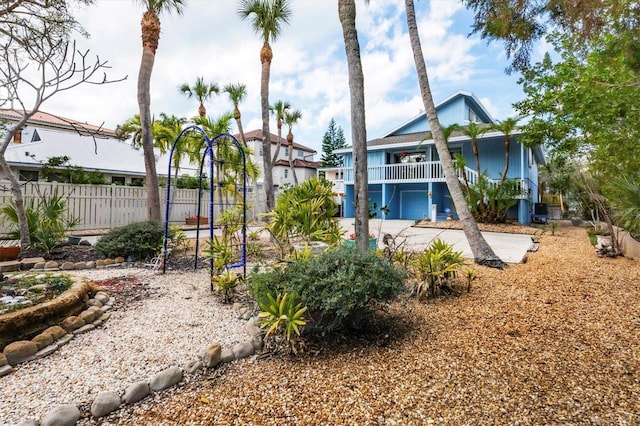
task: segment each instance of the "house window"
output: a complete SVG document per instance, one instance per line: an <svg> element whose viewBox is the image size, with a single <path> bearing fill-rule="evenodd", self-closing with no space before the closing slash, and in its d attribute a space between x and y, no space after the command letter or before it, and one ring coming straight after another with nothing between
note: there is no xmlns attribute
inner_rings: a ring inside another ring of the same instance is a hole
<svg viewBox="0 0 640 426"><path fill-rule="evenodd" d="M462 147L460 146L450 146L449 149L449 151L452 157L456 154L458 154L462 155Z"/></svg>
<svg viewBox="0 0 640 426"><path fill-rule="evenodd" d="M139 177L135 177L131 179L131 186L135 186L140 187L144 186L144 178Z"/></svg>
<svg viewBox="0 0 640 426"><path fill-rule="evenodd" d="M478 116L476 114L469 106L468 111L468 118L469 122L479 122Z"/></svg>
<svg viewBox="0 0 640 426"><path fill-rule="evenodd" d="M19 180L22 181L38 181L38 171L30 170L20 170L19 173Z"/></svg>
<svg viewBox="0 0 640 426"><path fill-rule="evenodd" d="M263 156L263 148L261 145L259 148L259 156Z"/></svg>
<svg viewBox="0 0 640 426"><path fill-rule="evenodd" d="M121 176L112 176L111 181L112 184L119 185L125 185L125 177Z"/></svg>
<svg viewBox="0 0 640 426"><path fill-rule="evenodd" d="M285 147L284 154L287 158L289 154L289 148L287 147Z"/></svg>
<svg viewBox="0 0 640 426"><path fill-rule="evenodd" d="M288 178L288 169L284 169L284 178Z"/></svg>
<svg viewBox="0 0 640 426"><path fill-rule="evenodd" d="M304 158L304 152L299 150L298 151L298 157Z"/></svg>

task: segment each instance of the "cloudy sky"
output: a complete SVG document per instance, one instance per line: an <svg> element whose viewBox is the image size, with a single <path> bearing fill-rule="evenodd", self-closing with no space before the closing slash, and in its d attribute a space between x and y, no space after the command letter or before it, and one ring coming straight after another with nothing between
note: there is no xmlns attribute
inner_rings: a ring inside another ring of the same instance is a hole
<svg viewBox="0 0 640 426"><path fill-rule="evenodd" d="M151 82L151 106L153 114L166 113L190 118L197 114L197 102L188 99L177 90L181 83L192 83L199 75L221 87L228 83L241 83L247 86L248 96L240 106L246 131L260 128L260 38L252 31L248 21L242 21L237 14L238 1L233 0L188 0L183 15L161 15L162 30ZM294 129L295 141L321 151L321 140L332 117L341 125L350 144L348 76L341 27L337 16L337 0L293 0L291 25L285 26L279 40L272 44L274 55L271 71L270 104L286 99L304 115ZM504 73L507 62L501 44L488 45L477 36L470 36L471 15L458 2L449 0L419 0L414 3L434 98L437 103L459 90L473 91L497 120L514 115L511 104L523 97L516 75L509 76ZM76 16L90 34L90 39L78 41L80 46L108 61L110 78L127 76L127 81L105 86L84 86L52 99L41 108L65 117L113 128L138 112L136 86L141 55L140 24L143 8L134 0L97 0L95 5L77 12ZM415 76L415 69L406 26L403 0L372 0L367 7L364 0L357 0L358 25L366 90L367 139L377 138L420 113L423 108ZM220 94L206 104L209 115L216 117L232 109L232 104L226 94ZM277 133L273 122L272 133Z"/></svg>

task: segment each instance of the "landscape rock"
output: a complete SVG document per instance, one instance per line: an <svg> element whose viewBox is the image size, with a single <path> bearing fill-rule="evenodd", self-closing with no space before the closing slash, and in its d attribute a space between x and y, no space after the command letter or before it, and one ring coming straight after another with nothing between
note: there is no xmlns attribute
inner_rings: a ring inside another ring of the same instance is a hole
<svg viewBox="0 0 640 426"><path fill-rule="evenodd" d="M127 404L132 404L137 402L143 399L149 395L150 391L149 382L145 381L139 381L128 386L123 395L122 401Z"/></svg>
<svg viewBox="0 0 640 426"><path fill-rule="evenodd" d="M0 367L8 364L8 362L6 358L3 353L0 353Z"/></svg>
<svg viewBox="0 0 640 426"><path fill-rule="evenodd" d="M15 371L14 368L10 365L2 365L4 366L0 366L0 377L6 376L6 375L10 374Z"/></svg>
<svg viewBox="0 0 640 426"><path fill-rule="evenodd" d="M74 269L79 270L85 269L87 268L86 263L87 262L78 262L74 263Z"/></svg>
<svg viewBox="0 0 640 426"><path fill-rule="evenodd" d="M56 351L59 347L59 345L54 343L38 351L34 356L35 359L39 359L47 356Z"/></svg>
<svg viewBox="0 0 640 426"><path fill-rule="evenodd" d="M94 295L94 299L95 299L99 301L104 305L108 303L109 301L109 296L107 293L103 292L99 292Z"/></svg>
<svg viewBox="0 0 640 426"><path fill-rule="evenodd" d="M235 358L233 351L230 349L223 349L221 355L221 363L227 363L232 362Z"/></svg>
<svg viewBox="0 0 640 426"><path fill-rule="evenodd" d="M96 263L96 267L104 267L105 263L105 260L103 259L99 259L94 263Z"/></svg>
<svg viewBox="0 0 640 426"><path fill-rule="evenodd" d="M53 336L47 333L42 333L32 338L32 342L36 343L38 350L40 350L50 345L54 341Z"/></svg>
<svg viewBox="0 0 640 426"><path fill-rule="evenodd" d="M185 365L185 371L190 374L192 374L203 368L204 365L202 361L198 360L192 360L194 361L187 362Z"/></svg>
<svg viewBox="0 0 640 426"><path fill-rule="evenodd" d="M41 261L34 264L32 269L37 270L43 270L45 267L46 262L45 261Z"/></svg>
<svg viewBox="0 0 640 426"><path fill-rule="evenodd" d="M257 335L252 337L251 342L253 346L255 351L260 351L263 349L264 343L263 339L261 335Z"/></svg>
<svg viewBox="0 0 640 426"><path fill-rule="evenodd" d="M47 261L46 263L45 261L44 269L58 269L58 263L55 261Z"/></svg>
<svg viewBox="0 0 640 426"><path fill-rule="evenodd" d="M23 258L20 263L21 263L21 269L24 270L29 270L35 268L36 265L41 264L43 265L39 268L42 269L44 268L45 259L41 257L32 257L28 258Z"/></svg>
<svg viewBox="0 0 640 426"><path fill-rule="evenodd" d="M52 326L44 330L41 334L47 334L51 336L53 340L54 341L55 341L61 338L67 334L67 333L62 327L55 325L57 326Z"/></svg>
<svg viewBox="0 0 640 426"><path fill-rule="evenodd" d="M170 368L159 373L151 379L150 384L150 389L153 391L157 391L165 389L174 385L178 383L182 378L182 370L176 366Z"/></svg>
<svg viewBox="0 0 640 426"><path fill-rule="evenodd" d="M79 313L78 316L80 318L87 324L92 323L96 318L96 313L87 309Z"/></svg>
<svg viewBox="0 0 640 426"><path fill-rule="evenodd" d="M125 262L125 258L121 256L119 256L114 259L114 263L123 263Z"/></svg>
<svg viewBox="0 0 640 426"><path fill-rule="evenodd" d="M80 335L92 330L95 329L95 325L91 324L87 324L72 332L75 335Z"/></svg>
<svg viewBox="0 0 640 426"><path fill-rule="evenodd" d="M242 342L235 344L232 350L235 359L242 359L250 356L254 354L255 350L253 345L251 341Z"/></svg>
<svg viewBox="0 0 640 426"><path fill-rule="evenodd" d="M118 409L121 405L121 401L118 395L113 392L105 391L100 391L96 396L92 404L90 409L91 413L94 417L102 417Z"/></svg>
<svg viewBox="0 0 640 426"><path fill-rule="evenodd" d="M95 306L101 308L103 305L100 301L94 298L95 299L90 299L85 303L90 306Z"/></svg>
<svg viewBox="0 0 640 426"><path fill-rule="evenodd" d="M80 410L74 405L68 404L66 405L58 406L46 414L41 421L41 426L75 426L81 415Z"/></svg>
<svg viewBox="0 0 640 426"><path fill-rule="evenodd" d="M203 351L202 358L204 366L208 368L214 367L220 363L221 355L221 347L220 343L214 343L208 347Z"/></svg>
<svg viewBox="0 0 640 426"><path fill-rule="evenodd" d="M76 265L72 262L64 262L60 265L60 269L63 270L72 270L76 269L75 266Z"/></svg>
<svg viewBox="0 0 640 426"><path fill-rule="evenodd" d="M56 344L60 347L64 346L66 344L74 338L74 335L72 334L68 334L64 336L57 341Z"/></svg>
<svg viewBox="0 0 640 426"><path fill-rule="evenodd" d="M71 316L66 318L65 318L60 325L63 328L69 333L80 328L86 324L82 319L76 316Z"/></svg>
<svg viewBox="0 0 640 426"><path fill-rule="evenodd" d="M38 348L37 344L31 341L18 341L11 343L4 348L3 353L7 360L8 364L12 365L12 366L25 361L31 358L38 352Z"/></svg>
<svg viewBox="0 0 640 426"><path fill-rule="evenodd" d="M96 267L96 262L94 261L90 261L86 262L86 268L89 269L95 269Z"/></svg>

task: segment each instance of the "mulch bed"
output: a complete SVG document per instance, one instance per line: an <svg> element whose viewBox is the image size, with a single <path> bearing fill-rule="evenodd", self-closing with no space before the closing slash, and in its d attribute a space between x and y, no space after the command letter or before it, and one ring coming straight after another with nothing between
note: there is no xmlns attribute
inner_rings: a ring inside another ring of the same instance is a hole
<svg viewBox="0 0 640 426"><path fill-rule="evenodd" d="M108 418L121 424L142 425L248 424L261 425L355 425L598 424L640 424L640 314L640 261L623 258L597 258L584 229L561 226L554 236L542 234L539 251L530 254L526 264L512 265L501 271L480 267L470 293L423 302L404 296L389 306L369 332L320 344L320 350L297 357L277 357L234 363L224 368L223 375L215 370L174 390L121 410Z"/></svg>

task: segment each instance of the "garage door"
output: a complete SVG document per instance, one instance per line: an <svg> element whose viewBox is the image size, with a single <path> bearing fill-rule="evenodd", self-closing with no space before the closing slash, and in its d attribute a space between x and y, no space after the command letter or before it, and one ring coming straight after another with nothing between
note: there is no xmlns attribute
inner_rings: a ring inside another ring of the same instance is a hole
<svg viewBox="0 0 640 426"><path fill-rule="evenodd" d="M402 219L419 220L429 216L427 192L423 190L421 191L412 191L408 190L406 191L401 191L400 196L400 200L401 210L400 214Z"/></svg>

